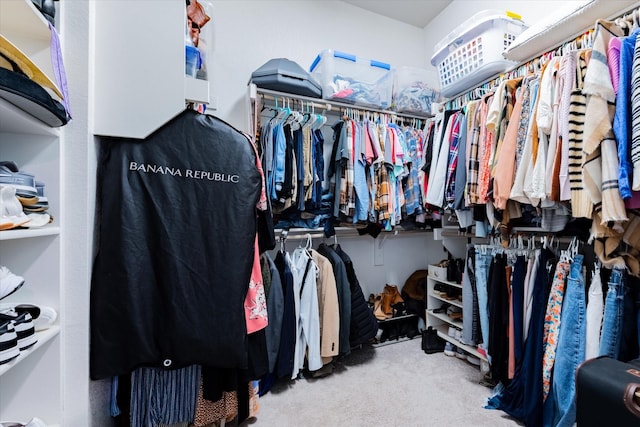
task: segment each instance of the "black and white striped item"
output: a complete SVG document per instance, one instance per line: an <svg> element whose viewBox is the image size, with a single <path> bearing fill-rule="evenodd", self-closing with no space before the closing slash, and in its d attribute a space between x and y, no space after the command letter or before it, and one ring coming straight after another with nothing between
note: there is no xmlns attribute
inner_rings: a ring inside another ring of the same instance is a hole
<svg viewBox="0 0 640 427"><path fill-rule="evenodd" d="M19 314L12 310L0 312L0 322L14 321L13 322L18 341L18 346L21 351L29 348L37 342L33 320L31 314L27 312L24 312Z"/></svg>
<svg viewBox="0 0 640 427"><path fill-rule="evenodd" d="M20 353L17 334L15 330L13 321L7 321L3 323L0 320L0 365L7 363L17 357Z"/></svg>

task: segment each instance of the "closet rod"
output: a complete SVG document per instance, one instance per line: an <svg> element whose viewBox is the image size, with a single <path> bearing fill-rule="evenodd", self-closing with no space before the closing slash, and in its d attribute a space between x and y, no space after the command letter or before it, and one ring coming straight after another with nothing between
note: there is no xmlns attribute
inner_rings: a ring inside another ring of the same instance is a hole
<svg viewBox="0 0 640 427"><path fill-rule="evenodd" d="M492 77L479 84L452 97L444 103L447 109L458 109L462 107L464 99L478 89L488 84L490 90L498 86L502 79L516 74L521 67L526 67L534 61L539 60L548 55L554 53L568 45L582 39L585 34L594 31L595 25L595 20L592 26L576 33L562 42L558 44L553 48L533 56L526 61L522 61L508 70ZM611 21L622 18L640 7L636 4L617 12L610 17L602 18Z"/></svg>
<svg viewBox="0 0 640 427"><path fill-rule="evenodd" d="M317 109L322 109L329 111L339 110L341 108L347 108L355 110L366 111L397 116L404 118L419 119L423 120L434 116L432 115L416 115L394 112L396 111L378 109L349 103L344 103L335 101L309 97L299 95L259 88L252 83L249 92L251 100L255 102L258 97L275 101L276 98L287 98L293 100L303 101Z"/></svg>

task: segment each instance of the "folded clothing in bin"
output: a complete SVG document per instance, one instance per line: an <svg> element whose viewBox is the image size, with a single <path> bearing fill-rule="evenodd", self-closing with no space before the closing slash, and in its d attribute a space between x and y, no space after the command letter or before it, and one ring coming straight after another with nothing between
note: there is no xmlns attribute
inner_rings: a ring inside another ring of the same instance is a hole
<svg viewBox="0 0 640 427"><path fill-rule="evenodd" d="M327 49L321 52L316 58L310 67L311 74L316 77L322 86L323 98L377 108L389 108L391 103L393 80L390 64L378 61L366 59L347 53Z"/></svg>
<svg viewBox="0 0 640 427"><path fill-rule="evenodd" d="M305 96L320 98L322 95L322 87L311 77L312 76L296 63L286 58L276 58L270 60L266 63L254 71L251 76L251 82L262 88Z"/></svg>

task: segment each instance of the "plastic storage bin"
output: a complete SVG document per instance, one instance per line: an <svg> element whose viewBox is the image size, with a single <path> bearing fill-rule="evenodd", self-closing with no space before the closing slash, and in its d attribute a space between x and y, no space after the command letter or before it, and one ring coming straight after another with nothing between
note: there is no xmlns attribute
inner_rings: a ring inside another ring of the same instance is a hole
<svg viewBox="0 0 640 427"><path fill-rule="evenodd" d="M392 97L393 77L390 64L378 61L365 59L346 53L330 50L324 50L316 57L310 68L311 75L322 85L323 98L365 106L385 109L390 107Z"/></svg>
<svg viewBox="0 0 640 427"><path fill-rule="evenodd" d="M487 10L475 15L457 27L435 46L435 52L431 59L431 64L437 67L438 71L441 92L444 97L452 97L478 84L494 75L506 71L517 63L504 59L502 53L520 33L528 28L516 13Z"/></svg>
<svg viewBox="0 0 640 427"><path fill-rule="evenodd" d="M437 101L437 92L425 82L428 80L428 71L421 68L403 66L397 68L394 73L394 79L392 103L392 109L401 113L409 113L419 115L429 115L431 112L431 103Z"/></svg>

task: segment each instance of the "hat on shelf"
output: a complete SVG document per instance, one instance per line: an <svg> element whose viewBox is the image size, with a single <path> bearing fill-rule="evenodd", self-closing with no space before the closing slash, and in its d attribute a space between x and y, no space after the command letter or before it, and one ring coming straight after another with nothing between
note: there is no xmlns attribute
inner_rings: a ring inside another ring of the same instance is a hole
<svg viewBox="0 0 640 427"><path fill-rule="evenodd" d="M6 38L0 34L0 97L52 127L58 127L67 124L70 118L64 106L49 93L46 89L62 99L62 94L53 81L46 76L29 58Z"/></svg>

